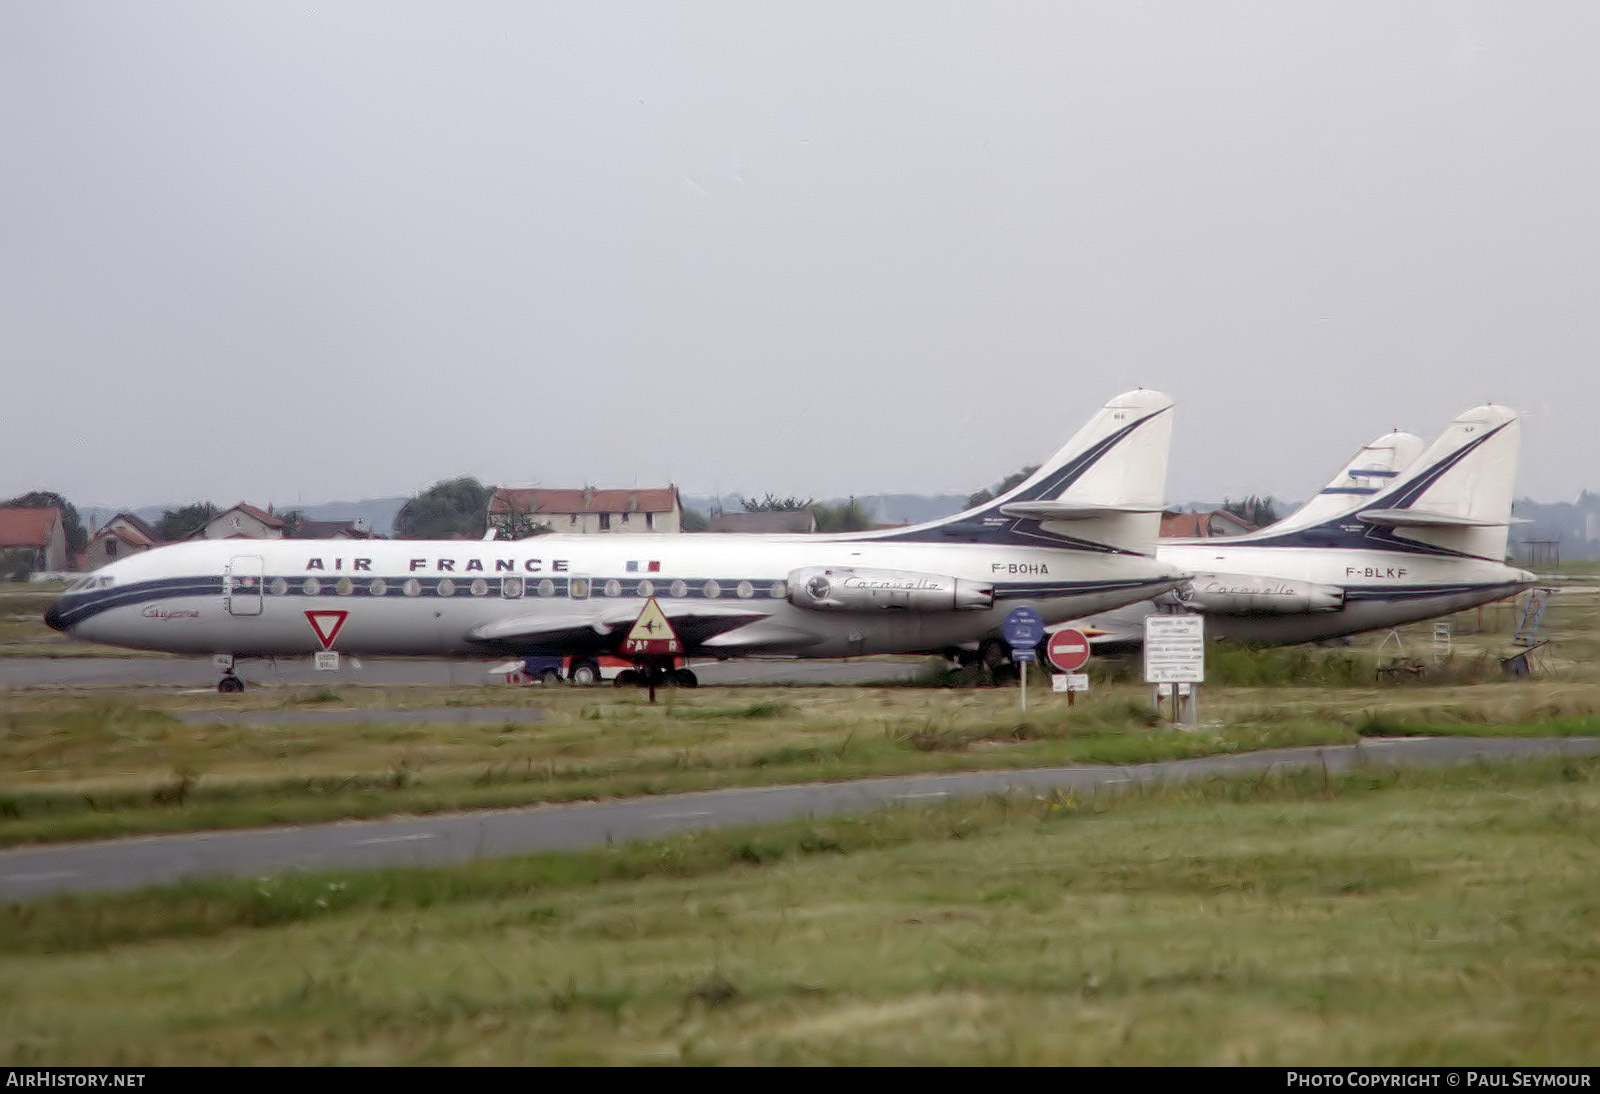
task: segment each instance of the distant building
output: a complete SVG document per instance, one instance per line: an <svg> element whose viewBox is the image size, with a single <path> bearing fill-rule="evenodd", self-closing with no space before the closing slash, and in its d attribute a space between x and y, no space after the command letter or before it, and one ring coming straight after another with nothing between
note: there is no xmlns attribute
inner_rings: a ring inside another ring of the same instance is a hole
<svg viewBox="0 0 1600 1094"><path fill-rule="evenodd" d="M713 532L756 534L785 533L815 533L817 529L815 515L810 509L800 510L757 512L717 512L710 517L708 531Z"/></svg>
<svg viewBox="0 0 1600 1094"><path fill-rule="evenodd" d="M368 539L375 538L364 519L358 519L345 521L301 519L294 527L287 538L302 539Z"/></svg>
<svg viewBox="0 0 1600 1094"><path fill-rule="evenodd" d="M676 486L646 489L577 489L499 488L492 495L488 510L489 525L505 536L521 538L542 528L558 533L676 533L681 531L682 508Z"/></svg>
<svg viewBox="0 0 1600 1094"><path fill-rule="evenodd" d="M240 503L221 513L187 538L192 539L225 539L236 538L259 539L280 539L285 537L286 523L272 513L270 505L265 511L244 503Z"/></svg>
<svg viewBox="0 0 1600 1094"><path fill-rule="evenodd" d="M1254 526L1223 508L1200 512L1167 512L1163 514L1158 535L1163 538L1204 538L1238 536L1258 529Z"/></svg>
<svg viewBox="0 0 1600 1094"><path fill-rule="evenodd" d="M2 507L0 511L0 564L8 574L22 574L44 571L58 572L67 570L68 558L66 533L60 510L53 507L45 508Z"/></svg>
<svg viewBox="0 0 1600 1094"><path fill-rule="evenodd" d="M145 551L164 542L148 524L134 514L123 512L111 517L89 540L77 558L75 568L81 570L94 570L125 557Z"/></svg>

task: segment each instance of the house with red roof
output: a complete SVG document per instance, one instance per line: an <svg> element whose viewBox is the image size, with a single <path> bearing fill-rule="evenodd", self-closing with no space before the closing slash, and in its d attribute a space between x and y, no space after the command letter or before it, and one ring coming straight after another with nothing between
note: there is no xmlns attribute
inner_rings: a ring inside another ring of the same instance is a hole
<svg viewBox="0 0 1600 1094"><path fill-rule="evenodd" d="M220 513L210 521L187 538L192 539L285 539L286 522L274 515L270 504L265 511L242 502Z"/></svg>
<svg viewBox="0 0 1600 1094"><path fill-rule="evenodd" d="M1159 533L1160 538L1203 538L1237 536L1258 529L1224 508L1199 512L1167 512L1162 515Z"/></svg>
<svg viewBox="0 0 1600 1094"><path fill-rule="evenodd" d="M160 545L165 542L148 523L132 513L120 512L111 518L92 535L75 561L75 569L89 571Z"/></svg>
<svg viewBox="0 0 1600 1094"><path fill-rule="evenodd" d="M488 508L489 525L510 538L521 538L542 529L559 533L601 533L618 534L681 531L682 506L676 486L622 489L586 487L581 489L496 488Z"/></svg>
<svg viewBox="0 0 1600 1094"><path fill-rule="evenodd" d="M0 507L0 570L16 576L43 571L59 572L67 570L68 560L66 531L60 510L55 508Z"/></svg>

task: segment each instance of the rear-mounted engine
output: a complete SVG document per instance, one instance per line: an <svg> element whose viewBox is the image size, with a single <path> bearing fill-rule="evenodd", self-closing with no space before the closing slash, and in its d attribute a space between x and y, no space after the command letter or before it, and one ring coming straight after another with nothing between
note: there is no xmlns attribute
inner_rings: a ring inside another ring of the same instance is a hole
<svg viewBox="0 0 1600 1094"><path fill-rule="evenodd" d="M788 600L798 607L815 610L842 611L903 610L930 611L984 610L994 606L993 584L946 576L906 571L828 567L806 567L788 574Z"/></svg>
<svg viewBox="0 0 1600 1094"><path fill-rule="evenodd" d="M1178 604L1192 611L1218 615L1265 615L1298 614L1339 611L1344 605L1344 591L1338 587L1299 581L1274 579L1253 575L1208 573L1195 575L1190 582L1170 593Z"/></svg>

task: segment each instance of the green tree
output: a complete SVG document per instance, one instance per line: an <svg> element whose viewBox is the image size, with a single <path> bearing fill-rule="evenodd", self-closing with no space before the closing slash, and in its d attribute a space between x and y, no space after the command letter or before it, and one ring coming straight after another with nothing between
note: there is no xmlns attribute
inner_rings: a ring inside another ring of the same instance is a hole
<svg viewBox="0 0 1600 1094"><path fill-rule="evenodd" d="M816 521L818 532L839 532L862 531L870 529L872 525L872 519L867 510L853 497L846 502L836 506L820 505L810 506Z"/></svg>
<svg viewBox="0 0 1600 1094"><path fill-rule="evenodd" d="M1004 494L1018 485L1038 470L1039 465L1030 465L1006 477L994 489L983 489L969 496L965 504L965 508L971 508L982 504Z"/></svg>
<svg viewBox="0 0 1600 1094"><path fill-rule="evenodd" d="M1257 528L1261 528L1278 521L1273 498L1252 495L1240 501L1225 499L1222 509Z"/></svg>
<svg viewBox="0 0 1600 1094"><path fill-rule="evenodd" d="M175 510L169 510L164 512L157 524L156 531L165 541L172 542L187 538L202 528L219 514L220 510L208 501L188 505Z"/></svg>
<svg viewBox="0 0 1600 1094"><path fill-rule="evenodd" d="M709 528L709 518L695 509L684 507L681 512L681 531L686 532L706 532Z"/></svg>
<svg viewBox="0 0 1600 1094"><path fill-rule="evenodd" d="M395 518L394 531L397 539L447 539L464 537L481 538L487 529L487 509L493 490L470 476L436 483L406 502Z"/></svg>
<svg viewBox="0 0 1600 1094"><path fill-rule="evenodd" d="M794 496L779 498L769 492L760 501L753 501L741 496L739 500L743 511L751 513L774 512L796 512L815 508L816 504L813 498L801 498Z"/></svg>
<svg viewBox="0 0 1600 1094"><path fill-rule="evenodd" d="M2 507L35 508L55 508L60 511L62 523L65 532L69 559L77 555L87 543L87 533L74 506L58 493L46 491L33 491L4 502Z"/></svg>
<svg viewBox="0 0 1600 1094"><path fill-rule="evenodd" d="M740 504L744 511L752 513L809 511L813 514L818 532L837 532L866 530L872 528L871 514L853 497L843 503L832 506L817 502L812 497L802 498L796 496L778 497L769 492L759 501L740 497Z"/></svg>
<svg viewBox="0 0 1600 1094"><path fill-rule="evenodd" d="M550 533L554 530L548 522L536 520L533 516L530 508L518 504L509 492L503 499L506 507L495 514L495 523L500 538L519 540ZM493 493L492 489L489 495L492 499Z"/></svg>

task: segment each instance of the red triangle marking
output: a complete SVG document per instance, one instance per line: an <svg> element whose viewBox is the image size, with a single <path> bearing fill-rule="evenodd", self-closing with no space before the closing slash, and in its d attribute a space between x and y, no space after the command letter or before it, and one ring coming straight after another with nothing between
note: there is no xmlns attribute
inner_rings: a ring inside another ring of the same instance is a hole
<svg viewBox="0 0 1600 1094"><path fill-rule="evenodd" d="M342 610L309 610L304 613L322 645L323 650L329 650L347 618L350 612Z"/></svg>

